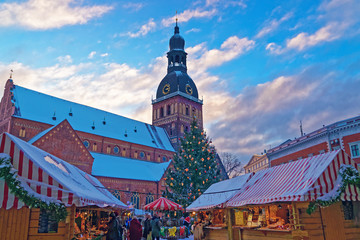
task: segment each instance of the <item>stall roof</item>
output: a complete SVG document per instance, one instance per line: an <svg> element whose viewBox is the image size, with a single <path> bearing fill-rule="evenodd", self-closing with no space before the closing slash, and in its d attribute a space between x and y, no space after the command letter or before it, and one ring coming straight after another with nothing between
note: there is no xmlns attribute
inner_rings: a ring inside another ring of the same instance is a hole
<svg viewBox="0 0 360 240"><path fill-rule="evenodd" d="M167 134L165 129L105 111L55 97L25 88L15 84L11 90L13 94L12 100L15 107L14 117L45 123L52 125L57 125L66 118L76 131L80 131L138 144L174 152L174 149Z"/></svg>
<svg viewBox="0 0 360 240"><path fill-rule="evenodd" d="M100 207L109 207L126 208L126 205L113 196L97 179L65 161L58 158L6 132L0 136L1 141L0 148L0 153L4 153L8 155L12 158L12 165L18 172L17 179L21 182L23 187L32 195L43 200L53 202L61 202L68 206L74 205L81 206L96 205ZM0 203L8 209L12 207L20 208L25 205L10 193L4 180L0 179Z"/></svg>
<svg viewBox="0 0 360 240"><path fill-rule="evenodd" d="M216 183L212 185L199 197L192 203L187 207L186 211L195 211L203 209L207 209L211 208L220 207L228 200L236 194L239 190L249 179L254 173L249 173L244 175L243 175L230 179Z"/></svg>
<svg viewBox="0 0 360 240"><path fill-rule="evenodd" d="M337 150L281 165L258 172L245 183L240 191L225 204L229 207L235 207L254 204L262 204L274 202L295 201L311 201L316 199L329 193L332 189L336 188L335 183L339 184L336 180L338 177L338 173L341 165L350 165L358 169L357 165L343 150ZM357 194L360 190L349 185L345 192L341 196L341 200L360 200L360 196Z"/></svg>
<svg viewBox="0 0 360 240"><path fill-rule="evenodd" d="M128 158L109 155L100 153L90 152L94 159L92 170L92 175L96 176L111 177L118 178L139 180L150 181L160 181L171 162L171 161L160 163L138 160Z"/></svg>

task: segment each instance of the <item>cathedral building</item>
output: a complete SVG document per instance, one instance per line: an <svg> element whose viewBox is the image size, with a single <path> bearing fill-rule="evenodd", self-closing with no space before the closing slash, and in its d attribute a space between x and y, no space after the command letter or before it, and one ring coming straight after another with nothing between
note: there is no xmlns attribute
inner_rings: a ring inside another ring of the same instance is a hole
<svg viewBox="0 0 360 240"><path fill-rule="evenodd" d="M84 171L94 176L111 192L124 203L130 202L139 208L159 197L165 189L164 174L170 166L172 158L179 146L179 140L190 127L191 122L196 119L199 126L203 127L202 108L202 102L198 97L198 93L195 83L187 74L186 59L187 54L184 50L185 41L179 34L179 28L176 24L174 34L170 40L170 50L167 54L168 59L167 74L160 83L157 91L156 98L152 103L153 107L153 125L124 117L119 115L55 97L19 86L10 78L6 83L3 96L0 103L0 133L7 132L24 140L74 165Z"/></svg>
<svg viewBox="0 0 360 240"><path fill-rule="evenodd" d="M167 74L162 80L159 85L156 94L156 99L152 101L153 107L153 117L152 119L153 125L165 128L176 150L178 149L180 143L179 138L183 137L185 132L189 131L191 123L194 119L197 121L199 127L203 127L202 109L203 101L199 99L197 88L194 82L187 73L187 67L186 63L187 53L184 51L185 41L179 33L179 28L176 24L174 34L171 38L169 44L170 51L167 54L168 61Z"/></svg>

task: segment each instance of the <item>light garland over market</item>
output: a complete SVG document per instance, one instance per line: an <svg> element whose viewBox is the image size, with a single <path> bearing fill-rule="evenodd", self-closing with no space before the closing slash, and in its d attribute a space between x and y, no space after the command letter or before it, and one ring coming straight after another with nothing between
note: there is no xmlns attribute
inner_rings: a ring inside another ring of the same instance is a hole
<svg viewBox="0 0 360 240"><path fill-rule="evenodd" d="M47 202L37 198L29 194L24 188L21 183L17 178L17 170L13 168L10 158L2 157L0 160L0 178L4 179L9 188L10 192L16 196L20 200L26 204L30 208L38 208L49 211L54 214L54 216L58 222L65 220L68 214L65 205L61 203Z"/></svg>
<svg viewBox="0 0 360 240"><path fill-rule="evenodd" d="M315 201L310 203L308 207L307 212L308 214L312 214L316 209L318 207L326 207L331 205L340 201L341 195L345 190L348 185L353 185L358 188L360 188L360 178L358 170L356 170L353 166L349 165L343 165L340 167L339 174L339 182L340 186L336 189L332 190L333 194L331 194L331 193L319 198Z"/></svg>

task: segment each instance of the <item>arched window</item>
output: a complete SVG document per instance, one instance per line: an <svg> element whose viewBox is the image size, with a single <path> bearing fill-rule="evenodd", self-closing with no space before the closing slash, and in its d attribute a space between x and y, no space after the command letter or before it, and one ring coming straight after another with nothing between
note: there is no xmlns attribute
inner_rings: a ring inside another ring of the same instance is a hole
<svg viewBox="0 0 360 240"><path fill-rule="evenodd" d="M121 200L121 195L120 191L116 190L115 190L111 193L119 200Z"/></svg>
<svg viewBox="0 0 360 240"><path fill-rule="evenodd" d="M126 149L124 147L122 151L122 156L125 157L126 155Z"/></svg>
<svg viewBox="0 0 360 240"><path fill-rule="evenodd" d="M164 108L162 106L160 109L160 117L164 117Z"/></svg>
<svg viewBox="0 0 360 240"><path fill-rule="evenodd" d="M109 154L111 153L111 148L109 144L107 147L107 151L106 149L108 155Z"/></svg>
<svg viewBox="0 0 360 240"><path fill-rule="evenodd" d="M84 140L83 143L86 148L87 148L91 145L90 144L88 140Z"/></svg>
<svg viewBox="0 0 360 240"><path fill-rule="evenodd" d="M171 106L169 104L167 107L167 115L170 115L171 113Z"/></svg>
<svg viewBox="0 0 360 240"><path fill-rule="evenodd" d="M118 154L120 150L118 146L116 146L113 148L113 152L116 154Z"/></svg>
<svg viewBox="0 0 360 240"><path fill-rule="evenodd" d="M178 63L180 62L179 55L176 55L175 58L175 62Z"/></svg>
<svg viewBox="0 0 360 240"><path fill-rule="evenodd" d="M186 115L189 115L189 108L190 107L186 106L186 110L184 111L186 111Z"/></svg>
<svg viewBox="0 0 360 240"><path fill-rule="evenodd" d="M136 193L133 193L131 197L131 201L134 206L134 208L140 209L138 208L140 208L140 200L139 193L135 192Z"/></svg>
<svg viewBox="0 0 360 240"><path fill-rule="evenodd" d="M20 130L19 135L19 137L25 137L26 133L26 132L24 127L23 126Z"/></svg>
<svg viewBox="0 0 360 240"><path fill-rule="evenodd" d="M148 204L154 201L154 197L151 193L147 193L149 194L146 196L146 204Z"/></svg>
<svg viewBox="0 0 360 240"><path fill-rule="evenodd" d="M97 151L97 144L95 143L94 142L92 150L95 151Z"/></svg>
<svg viewBox="0 0 360 240"><path fill-rule="evenodd" d="M188 132L189 130L188 126L185 126L185 131Z"/></svg>

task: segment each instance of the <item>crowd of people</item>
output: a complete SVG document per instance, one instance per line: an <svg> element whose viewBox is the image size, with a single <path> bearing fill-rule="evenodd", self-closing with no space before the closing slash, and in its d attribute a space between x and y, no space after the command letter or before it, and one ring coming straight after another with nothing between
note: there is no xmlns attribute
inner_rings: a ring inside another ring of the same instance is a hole
<svg viewBox="0 0 360 240"><path fill-rule="evenodd" d="M110 213L110 219L108 223L108 228L106 236L106 240L160 240L162 226L184 226L187 230L185 234L187 238L192 232L194 235L194 240L198 240L202 239L203 235L203 231L202 229L204 225L201 221L195 222L189 217L179 219L175 220L160 218L155 214L152 217L150 213L146 213L144 219L138 219L138 217L134 216L130 218L125 221L115 212Z"/></svg>

